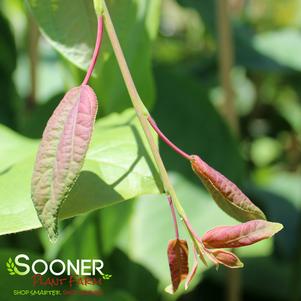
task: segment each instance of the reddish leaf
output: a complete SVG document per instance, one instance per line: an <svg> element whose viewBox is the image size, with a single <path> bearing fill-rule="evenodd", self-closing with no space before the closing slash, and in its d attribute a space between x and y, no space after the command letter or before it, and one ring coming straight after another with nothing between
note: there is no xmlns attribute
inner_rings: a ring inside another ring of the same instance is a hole
<svg viewBox="0 0 301 301"><path fill-rule="evenodd" d="M57 236L57 232L58 214L62 204L76 180L83 164L92 134L94 122L97 110L97 99L95 94L91 88L85 84L81 86L71 89L64 97L47 123L39 149L32 178L32 198L40 220L43 225L47 230L51 240L55 240Z"/></svg>
<svg viewBox="0 0 301 301"><path fill-rule="evenodd" d="M184 240L176 239L174 240L170 240L168 244L168 249L167 251L171 277L172 285L172 293L174 293L178 288L181 282L187 277L189 269L188 268L188 246L186 241Z"/></svg>
<svg viewBox="0 0 301 301"><path fill-rule="evenodd" d="M271 237L282 229L284 227L278 223L274 223L261 220L254 220L239 225L233 226L225 226L217 227L205 233L205 235L201 238L206 248L235 248L250 245L267 238Z"/></svg>
<svg viewBox="0 0 301 301"><path fill-rule="evenodd" d="M217 249L215 250L211 250L210 252L215 258L217 263L220 264L221 264L230 268L242 268L244 265L236 255L229 251L226 251L221 249Z"/></svg>
<svg viewBox="0 0 301 301"><path fill-rule="evenodd" d="M192 168L197 175L198 175L202 182L214 199L219 207L232 217L242 222L257 219L261 219L265 220L266 218L263 212L251 202L247 196L233 183L228 179L220 173L211 167L200 158L194 155L191 158L191 162Z"/></svg>

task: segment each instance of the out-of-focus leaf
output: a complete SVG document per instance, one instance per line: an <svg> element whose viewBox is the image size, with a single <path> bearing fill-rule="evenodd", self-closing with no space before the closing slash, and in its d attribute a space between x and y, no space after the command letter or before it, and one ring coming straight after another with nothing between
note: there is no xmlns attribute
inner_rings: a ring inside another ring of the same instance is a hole
<svg viewBox="0 0 301 301"><path fill-rule="evenodd" d="M54 96L45 103L41 104L37 104L33 109L27 112L24 112L24 116L22 116L22 123L20 132L24 135L31 138L38 138L42 137L43 131L47 124L47 122L51 116L51 115L60 102L64 95L65 94L59 94Z"/></svg>
<svg viewBox="0 0 301 301"><path fill-rule="evenodd" d="M281 143L277 140L269 137L262 137L260 138L255 140L252 144L250 152L251 157L253 162L258 166L264 166L269 164L279 157L281 155L282 151L282 147Z"/></svg>
<svg viewBox="0 0 301 301"><path fill-rule="evenodd" d="M234 226L223 226L217 227L205 233L202 240L206 248L235 248L250 245L255 243L261 240L266 239L271 237L282 229L284 227L278 223L273 223L261 220L254 220L246 223L241 224Z"/></svg>
<svg viewBox="0 0 301 301"><path fill-rule="evenodd" d="M158 281L151 272L142 265L132 260L122 252L118 249L116 249L107 260L110 272L113 276L107 284L108 291L115 291L117 287L122 290L132 293L130 294L137 300L153 301L161 299L158 289ZM139 283L144 285L136 285Z"/></svg>
<svg viewBox="0 0 301 301"><path fill-rule="evenodd" d="M1 73L0 90L1 91L0 100L1 107L0 114L0 123L4 124L13 128L17 128L17 123L16 100L17 96L13 82L12 74L16 66L16 62L17 58L16 48L13 36L7 21L0 12L0 43L1 47L0 56L0 75Z"/></svg>
<svg viewBox="0 0 301 301"><path fill-rule="evenodd" d="M16 56L17 58L16 48L13 35L11 31L8 23L6 19L0 13L0 43L1 47L0 58L0 71L7 75L12 74L16 66Z"/></svg>
<svg viewBox="0 0 301 301"><path fill-rule="evenodd" d="M288 69L281 64L276 61L270 56L260 52L256 48L252 43L254 36L254 32L246 25L240 22L233 22L232 25L235 54L235 60L238 65L242 65L248 68L248 69L276 71ZM206 1L184 0L177 0L180 4L186 7L193 7L198 11L202 18L208 31L215 37L216 41L218 37L216 17L217 8L216 7L216 1Z"/></svg>
<svg viewBox="0 0 301 301"><path fill-rule="evenodd" d="M278 258L261 256L256 258L243 258L245 268L240 271L242 279L244 279L244 287L247 291L255 292L256 296L260 297L265 300L269 298L277 300L287 300L288 296L291 296L292 290L292 285L291 281L292 277L292 267L291 263L279 260ZM207 276L220 283L225 283L228 275L226 269L222 269L217 273L213 268L207 272ZM299 296L301 296L301 283L300 279L297 283L299 290Z"/></svg>
<svg viewBox="0 0 301 301"><path fill-rule="evenodd" d="M232 182L224 176L215 170L198 157L194 155L195 156L191 156L191 164L194 171L198 176L201 180L204 185L210 193L216 202L219 207L232 217L240 221L244 222L249 220L260 219L266 219L264 213L250 201L248 197Z"/></svg>
<svg viewBox="0 0 301 301"><path fill-rule="evenodd" d="M199 83L190 78L186 75L179 76L163 67L155 69L158 97L153 116L155 120L164 133L176 144L181 147L189 154L199 154L207 162L236 183L240 184L243 177L244 164L240 154L237 142L232 136L223 119L217 112L209 100L206 90L202 89ZM178 155L171 151L166 145L162 144L160 147L164 161L169 169L181 172L188 178L197 181L191 170L187 166L187 162L179 159ZM223 154L219 153L222 148Z"/></svg>
<svg viewBox="0 0 301 301"><path fill-rule="evenodd" d="M262 188L257 188L253 186L249 185L247 189L248 194L263 208L267 214L267 219L278 221L284 225L285 230L277 234L274 238L274 249L279 258L289 260L293 259L296 254L298 247L298 240L295 239L298 235L299 230L300 216L299 210L297 209L293 202L287 194L287 197L276 194L272 191L268 191ZM299 181L296 181L295 185L299 187ZM288 179L288 183L292 184L289 177ZM258 251L260 255L260 248Z"/></svg>
<svg viewBox="0 0 301 301"><path fill-rule="evenodd" d="M93 5L93 1L77 0L59 0L54 3L49 0L42 2L32 0L28 0L27 2L41 29L51 44L68 59L73 63L82 69L86 69L91 59L95 41L96 31L96 17ZM159 21L160 7L160 0L145 0L139 1L125 0L120 2L112 1L108 1L109 9L118 35L136 84L146 105L151 105L154 100L154 92L153 81L151 71L151 44L156 36ZM97 81L94 85L98 95L106 101L103 107L102 113L108 113L125 110L130 104L127 92L123 84L123 81L109 42L105 35L100 62L96 67Z"/></svg>
<svg viewBox="0 0 301 301"><path fill-rule="evenodd" d="M101 210L90 214L79 216L72 220L72 222L62 229L60 235L56 244L50 243L44 231L40 233L46 252L47 259L51 260L56 258L60 255L66 258L75 259L81 255L86 257L88 253L92 257L99 253L103 256L108 256L111 254L115 247L123 228L127 225L133 211L134 201L133 201L119 203L118 205L106 207ZM81 243L81 237L85 237L85 243Z"/></svg>
<svg viewBox="0 0 301 301"><path fill-rule="evenodd" d="M36 150L37 142L33 140L24 137L11 130L4 126L0 124L0 146L1 144L0 151L0 175L3 174L13 167L13 165L21 161Z"/></svg>
<svg viewBox="0 0 301 301"><path fill-rule="evenodd" d="M149 148L138 121L133 110L128 110L122 114L116 114L100 120L96 124L90 147L83 168L75 185L61 208L60 218L69 218L93 210L106 207L144 194L157 194L163 189ZM1 211L0 233L4 234L37 228L41 226L30 198L30 184L35 152L35 149L29 156L0 175L0 197L3 201L1 205Z"/></svg>
<svg viewBox="0 0 301 301"><path fill-rule="evenodd" d="M301 59L298 51L301 47L301 36L300 32L296 29L283 29L283 30L272 32L266 32L255 35L253 43L255 49L260 53L272 59L281 65L289 67L294 70L301 71Z"/></svg>

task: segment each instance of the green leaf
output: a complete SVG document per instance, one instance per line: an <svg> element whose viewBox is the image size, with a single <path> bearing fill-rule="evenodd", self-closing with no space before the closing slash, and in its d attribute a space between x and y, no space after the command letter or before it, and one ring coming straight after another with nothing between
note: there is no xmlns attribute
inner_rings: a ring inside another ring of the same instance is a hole
<svg viewBox="0 0 301 301"><path fill-rule="evenodd" d="M122 114L114 114L100 120L96 123L94 133L83 169L76 183L62 207L59 218L66 218L78 215L93 210L106 207L144 194L155 194L162 191L162 186L149 148L141 128L133 110L128 110ZM10 233L37 228L41 226L30 198L30 185L35 151L30 155L0 176L0 197L2 201L0 207L0 234Z"/></svg>
<svg viewBox="0 0 301 301"><path fill-rule="evenodd" d="M1 144L0 153L0 175L8 170L13 167L13 165L21 161L34 152L37 146L37 142L33 140L24 137L18 134L4 126L0 124L0 146Z"/></svg>
<svg viewBox="0 0 301 301"><path fill-rule="evenodd" d="M267 55L261 51L258 51L257 47L253 46L254 33L253 35L254 30L249 26L245 23L239 22L232 22L233 40L235 46L234 48L238 50L235 53L235 60L236 64L241 65L249 69L254 70L260 70L279 71L287 69L271 56ZM218 29L216 20L217 6L217 1L206 1L184 0L178 0L179 3L185 7L191 7L196 9L199 13L203 20L205 24L206 29L212 34L216 42L218 41Z"/></svg>
<svg viewBox="0 0 301 301"><path fill-rule="evenodd" d="M13 72L16 66L17 54L14 37L11 31L8 21L3 16L0 11L0 43L1 47L0 58L0 69L1 79L0 83L1 99L0 123L4 124L13 128L17 128L17 115L16 108L19 104L17 94L15 90L14 83L12 77Z"/></svg>
<svg viewBox="0 0 301 301"><path fill-rule="evenodd" d="M282 29L282 30L257 34L254 38L253 44L255 49L260 53L272 59L281 65L286 66L299 71L301 70L301 61L298 49L299 50L301 46L301 37L300 32L296 29Z"/></svg>
<svg viewBox="0 0 301 301"><path fill-rule="evenodd" d="M42 31L51 45L57 49L60 53L77 66L83 69L87 68L91 59L94 47L97 27L93 1L79 0L59 0L54 2L49 0L44 1L26 0ZM151 69L151 43L155 39L159 22L160 4L161 0L142 0L138 1L130 0L124 0L122 1L108 1L109 8L119 38L130 68L132 70L134 79L142 98L148 106L154 102L154 90ZM104 109L106 114L116 111L121 111L130 106L130 103L120 72L107 37L105 35L102 47L99 62L96 67L96 73L101 80L94 84L97 94L102 96L105 101Z"/></svg>

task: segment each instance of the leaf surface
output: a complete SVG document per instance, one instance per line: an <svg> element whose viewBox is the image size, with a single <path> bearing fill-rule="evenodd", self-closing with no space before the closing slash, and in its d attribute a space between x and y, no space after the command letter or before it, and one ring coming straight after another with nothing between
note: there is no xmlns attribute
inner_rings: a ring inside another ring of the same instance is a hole
<svg viewBox="0 0 301 301"><path fill-rule="evenodd" d="M46 229L51 240L55 240L57 235L57 228L59 211L63 203L75 182L83 165L86 153L88 149L93 129L98 104L96 96L92 89L86 85L71 89L64 97L49 120L43 134L43 137L38 152L32 178L32 199L41 222Z"/></svg>
<svg viewBox="0 0 301 301"><path fill-rule="evenodd" d="M133 110L129 109L121 114L112 114L96 122L93 135L83 168L73 188L61 208L59 215L60 219L68 218L116 204L144 194L159 194L162 190L162 185L149 147L140 125ZM42 227L32 201L30 187L33 167L38 144L36 140L26 139L7 128L3 126L0 130L0 136L7 138L1 141L1 154L7 159L0 162L0 200L0 234L13 233ZM25 146L28 147L25 153Z"/></svg>

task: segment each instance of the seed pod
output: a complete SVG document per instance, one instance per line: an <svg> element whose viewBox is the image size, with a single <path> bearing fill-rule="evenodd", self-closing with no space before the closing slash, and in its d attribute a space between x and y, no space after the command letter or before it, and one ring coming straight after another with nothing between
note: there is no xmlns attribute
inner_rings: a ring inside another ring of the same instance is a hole
<svg viewBox="0 0 301 301"><path fill-rule="evenodd" d="M254 220L239 225L233 226L225 226L217 227L205 233L202 240L206 248L234 248L246 246L253 244L264 239L271 237L283 228L282 224L269 222L262 220Z"/></svg>
<svg viewBox="0 0 301 301"><path fill-rule="evenodd" d="M172 283L171 287L168 287L167 290L170 293L175 293L178 288L181 282L187 277L188 273L188 246L186 241L184 240L176 239L174 240L170 240L168 244L168 249L167 251L169 264Z"/></svg>
<svg viewBox="0 0 301 301"><path fill-rule="evenodd" d="M47 229L50 240L54 241L58 234L57 230L58 216L60 208L74 184L82 167L92 134L97 108L97 99L95 94L91 88L85 84L81 86L71 89L64 97L49 120L43 134L37 156L32 178L32 199L42 225Z"/></svg>
<svg viewBox="0 0 301 301"><path fill-rule="evenodd" d="M215 258L218 264L221 264L230 268L243 268L244 265L240 260L234 253L220 249L215 249L217 250L212 250L211 253Z"/></svg>
<svg viewBox="0 0 301 301"><path fill-rule="evenodd" d="M191 164L194 171L198 176L219 207L232 217L242 222L256 219L260 219L265 220L266 218L263 212L249 200L249 198L232 182L220 173L211 167L206 163L199 157L194 154L191 158Z"/></svg>

